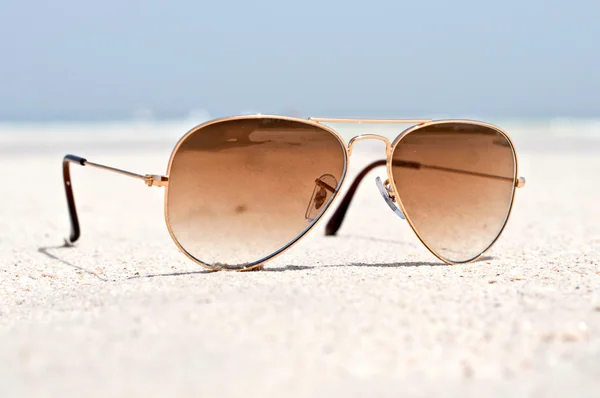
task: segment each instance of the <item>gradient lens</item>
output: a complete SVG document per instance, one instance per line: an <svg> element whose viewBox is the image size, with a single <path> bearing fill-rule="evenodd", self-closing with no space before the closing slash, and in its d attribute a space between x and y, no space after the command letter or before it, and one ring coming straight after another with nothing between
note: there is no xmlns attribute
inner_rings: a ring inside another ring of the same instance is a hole
<svg viewBox="0 0 600 398"><path fill-rule="evenodd" d="M392 179L406 213L413 227L426 245L445 260L456 263L471 261L489 248L497 238L504 227L512 204L516 173L514 150L508 138L501 132L493 128L476 124L445 122L419 128L408 133L398 142L393 152Z"/></svg>
<svg viewBox="0 0 600 398"><path fill-rule="evenodd" d="M346 151L342 142L327 129L310 123L270 117L250 117L239 119L229 119L204 126L187 135L173 154L169 170L167 218L173 235L181 247L193 258L215 269L227 268L234 269L251 267L273 256L307 232L328 207L345 174Z"/></svg>

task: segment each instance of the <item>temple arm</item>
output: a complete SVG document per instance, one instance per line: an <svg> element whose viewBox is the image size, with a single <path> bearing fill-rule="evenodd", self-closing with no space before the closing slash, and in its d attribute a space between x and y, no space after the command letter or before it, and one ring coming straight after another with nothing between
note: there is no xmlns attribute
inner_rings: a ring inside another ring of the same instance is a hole
<svg viewBox="0 0 600 398"><path fill-rule="evenodd" d="M74 163L83 166L88 166L113 172L144 181L149 186L166 186L168 183L168 177L157 175L151 175L149 174L143 175L91 162L88 161L84 158L73 155L66 155L63 159L63 177L67 201L71 224L71 232L67 243L71 244L78 240L80 236L80 229L70 175L70 163Z"/></svg>
<svg viewBox="0 0 600 398"><path fill-rule="evenodd" d="M325 227L325 235L335 235L341 226L346 213L360 183L369 172L374 168L386 165L386 160L379 160L367 165L357 176L351 185L347 193ZM412 161L393 160L392 167L404 167L416 169L426 169L443 171L457 173L513 182L513 178L494 175L450 168L446 167L431 165L427 165ZM525 178L519 177L514 185L519 188L525 186Z"/></svg>

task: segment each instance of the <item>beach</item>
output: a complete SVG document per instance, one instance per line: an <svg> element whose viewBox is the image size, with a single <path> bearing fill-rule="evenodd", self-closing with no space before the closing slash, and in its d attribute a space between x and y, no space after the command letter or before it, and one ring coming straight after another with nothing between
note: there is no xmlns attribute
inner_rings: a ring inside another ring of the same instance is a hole
<svg viewBox="0 0 600 398"><path fill-rule="evenodd" d="M337 237L324 236L325 223L341 197L318 225L300 242L257 272L211 272L190 261L174 244L164 223L164 189L144 186L144 182L93 168L73 165L71 171L82 236L73 248L62 245L70 227L60 165L66 152L137 173L164 174L178 135L175 131L160 136L83 134L76 129L69 132L0 135L1 196L0 227L0 397L25 396L147 396L293 397L502 396L596 396L600 387L600 207L600 142L588 139L528 137L525 126L515 139L521 173L528 180L525 188L517 190L512 214L500 239L484 257L471 264L453 266L442 263L425 248L407 224L391 212L377 190L374 179L385 176L385 167L371 171L362 184ZM383 145L360 142L353 149L344 192L362 167L383 157Z"/></svg>

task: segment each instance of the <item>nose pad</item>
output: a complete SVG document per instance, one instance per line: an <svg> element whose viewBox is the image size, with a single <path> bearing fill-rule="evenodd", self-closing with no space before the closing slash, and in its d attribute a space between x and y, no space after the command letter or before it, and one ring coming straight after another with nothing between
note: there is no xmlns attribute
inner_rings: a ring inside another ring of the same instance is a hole
<svg viewBox="0 0 600 398"><path fill-rule="evenodd" d="M329 201L337 186L337 180L331 174L325 174L315 180L315 186L305 214L306 221L312 222L320 212L325 204Z"/></svg>
<svg viewBox="0 0 600 398"><path fill-rule="evenodd" d="M402 212L395 204L395 200L392 192L389 186L389 180L386 180L385 185L382 182L380 177L378 176L375 180L377 186L384 200L393 212L399 216L400 218L405 219L405 218Z"/></svg>

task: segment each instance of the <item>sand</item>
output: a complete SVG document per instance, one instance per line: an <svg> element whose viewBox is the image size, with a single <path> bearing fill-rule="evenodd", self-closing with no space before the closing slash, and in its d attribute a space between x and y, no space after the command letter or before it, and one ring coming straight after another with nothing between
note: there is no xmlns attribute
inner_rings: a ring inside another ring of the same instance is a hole
<svg viewBox="0 0 600 398"><path fill-rule="evenodd" d="M69 151L95 161L143 173L164 173L173 140L144 145L40 140L29 146L15 137L1 149L0 220L0 396L88 396L316 397L396 396L597 396L600 385L600 186L600 149L586 145L561 148L561 143L519 147L522 173L528 180L526 188L518 191L512 216L500 240L482 260L469 265L449 266L440 262L422 246L407 224L392 213L377 191L373 178L386 173L384 168L372 171L362 186L337 237L323 237L324 221L306 238L259 273L207 272L188 260L172 242L164 224L162 188L147 188L142 182L91 168L74 168L72 173L83 236L75 248L61 247L69 227L60 166L62 156ZM351 157L350 177L379 155L360 143Z"/></svg>

